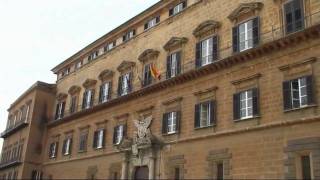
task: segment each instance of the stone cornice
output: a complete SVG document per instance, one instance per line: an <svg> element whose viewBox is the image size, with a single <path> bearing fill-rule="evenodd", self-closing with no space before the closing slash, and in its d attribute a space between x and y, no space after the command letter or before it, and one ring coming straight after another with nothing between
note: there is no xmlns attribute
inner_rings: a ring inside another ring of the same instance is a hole
<svg viewBox="0 0 320 180"><path fill-rule="evenodd" d="M117 68L118 71L121 72L122 72L135 66L136 63L131 61L123 61Z"/></svg>
<svg viewBox="0 0 320 180"><path fill-rule="evenodd" d="M68 95L65 93L59 93L56 98L58 101L61 101L67 98Z"/></svg>
<svg viewBox="0 0 320 180"><path fill-rule="evenodd" d="M106 80L107 79L112 77L114 73L112 70L107 69L103 71L99 74L98 78L102 81Z"/></svg>
<svg viewBox="0 0 320 180"><path fill-rule="evenodd" d="M49 127L53 127L63 123L71 121L83 116L97 112L106 108L112 107L131 100L136 99L142 96L152 93L158 92L166 88L178 85L200 77L205 76L209 74L215 73L223 69L242 63L267 55L273 52L278 52L289 47L291 47L301 43L303 41L319 38L320 36L320 23L304 30L284 37L274 41L263 44L251 49L242 52L236 53L229 57L225 58L203 67L196 69L191 70L187 72L173 78L162 81L149 86L138 90L131 93L127 95L116 98L111 100L106 103L95 106L92 108L81 111L67 117L65 117L58 121L51 121L48 125Z"/></svg>
<svg viewBox="0 0 320 180"><path fill-rule="evenodd" d="M188 38L184 37L172 37L164 46L163 48L167 51L168 51L172 48L179 46L188 42Z"/></svg>
<svg viewBox="0 0 320 180"><path fill-rule="evenodd" d="M212 20L209 20L205 21L200 24L194 29L193 34L196 37L198 37L204 34L209 31L217 29L220 27L220 23L216 21Z"/></svg>
<svg viewBox="0 0 320 180"><path fill-rule="evenodd" d="M97 82L97 80L92 79L88 79L83 83L83 87L85 88L89 88L90 86L94 86Z"/></svg>
<svg viewBox="0 0 320 180"><path fill-rule="evenodd" d="M279 67L280 72L281 71L285 71L292 68L302 66L300 65L311 64L317 61L317 58L316 57L312 57L310 58L309 58L301 62L294 63L287 65Z"/></svg>
<svg viewBox="0 0 320 180"><path fill-rule="evenodd" d="M81 87L77 86L73 85L75 86L70 87L68 91L69 94L73 95L80 92L81 91Z"/></svg>
<svg viewBox="0 0 320 180"><path fill-rule="evenodd" d="M257 10L261 10L264 4L261 2L251 2L249 3L241 3L238 8L237 8L233 11L232 12L228 17L231 21L234 21L235 20L242 15L247 13L256 11Z"/></svg>
<svg viewBox="0 0 320 180"><path fill-rule="evenodd" d="M138 58L138 59L140 62L144 62L148 60L148 59L157 58L160 53L158 50L150 49L146 49L148 50L142 51L144 52L140 54Z"/></svg>

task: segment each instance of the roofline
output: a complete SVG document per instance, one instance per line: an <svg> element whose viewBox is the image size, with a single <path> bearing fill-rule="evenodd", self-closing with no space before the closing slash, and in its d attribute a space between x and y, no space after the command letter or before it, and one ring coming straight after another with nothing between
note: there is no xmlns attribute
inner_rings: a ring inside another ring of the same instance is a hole
<svg viewBox="0 0 320 180"><path fill-rule="evenodd" d="M160 0L160 1L151 6L137 15L130 19L125 22L109 32L104 35L91 43L83 48L79 51L59 64L52 69L50 70L56 74L59 68L70 61L72 61L75 57L79 55L85 50L91 46L95 44L99 41L116 32L120 29L126 26L132 22L140 16L144 15L144 14L153 9L161 5L161 4L166 2L166 0Z"/></svg>
<svg viewBox="0 0 320 180"><path fill-rule="evenodd" d="M54 90L56 86L56 84L49 84L44 82L38 81L35 83L21 95L11 104L7 111L9 111L22 100L22 99L35 90L40 88L45 89L52 90L54 93L53 89Z"/></svg>

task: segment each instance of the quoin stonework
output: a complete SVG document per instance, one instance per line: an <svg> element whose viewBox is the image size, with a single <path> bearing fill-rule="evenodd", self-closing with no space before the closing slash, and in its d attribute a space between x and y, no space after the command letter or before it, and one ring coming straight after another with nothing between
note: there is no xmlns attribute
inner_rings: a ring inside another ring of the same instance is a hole
<svg viewBox="0 0 320 180"><path fill-rule="evenodd" d="M37 82L15 101L8 109L7 129L1 135L4 140L0 168L0 177L4 179L30 178L35 179L146 179L195 179L199 178L220 179L320 179L320 19L320 0L162 0L87 46L51 70L57 75L56 84Z"/></svg>

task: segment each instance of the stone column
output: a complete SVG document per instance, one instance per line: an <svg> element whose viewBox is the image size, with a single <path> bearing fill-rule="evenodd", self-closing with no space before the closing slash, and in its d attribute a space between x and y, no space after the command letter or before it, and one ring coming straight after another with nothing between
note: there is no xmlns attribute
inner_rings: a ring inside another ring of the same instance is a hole
<svg viewBox="0 0 320 180"><path fill-rule="evenodd" d="M128 161L125 153L122 164L121 176L121 180L122 179L125 180L123 179L128 179Z"/></svg>
<svg viewBox="0 0 320 180"><path fill-rule="evenodd" d="M150 157L148 166L149 168L149 176L148 174L149 179L154 179L155 177L155 158L154 157Z"/></svg>

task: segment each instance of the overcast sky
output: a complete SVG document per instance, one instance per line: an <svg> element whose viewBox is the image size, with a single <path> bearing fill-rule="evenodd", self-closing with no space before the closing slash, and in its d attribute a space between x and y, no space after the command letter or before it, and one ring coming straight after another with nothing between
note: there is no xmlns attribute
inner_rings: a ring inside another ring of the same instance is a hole
<svg viewBox="0 0 320 180"><path fill-rule="evenodd" d="M5 128L8 114L7 110L11 103L33 84L38 80L50 83L54 83L56 79L55 75L50 71L53 67L69 57L92 42L152 5L160 0L0 0L0 79L1 83L0 92L0 131L2 132ZM0 142L1 147L2 141Z"/></svg>

